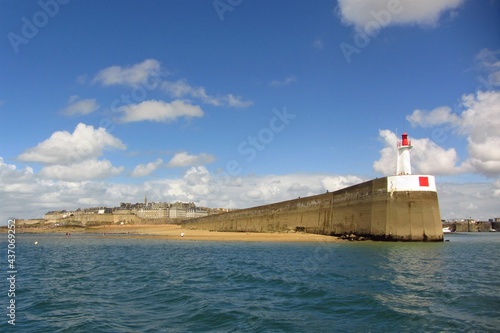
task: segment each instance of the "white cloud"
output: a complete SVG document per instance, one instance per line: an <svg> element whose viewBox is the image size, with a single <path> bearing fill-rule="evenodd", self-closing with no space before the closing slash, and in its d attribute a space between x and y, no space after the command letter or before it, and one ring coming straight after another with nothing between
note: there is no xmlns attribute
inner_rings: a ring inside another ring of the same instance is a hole
<svg viewBox="0 0 500 333"><path fill-rule="evenodd" d="M197 99L206 104L217 106L227 106L241 108L251 106L253 102L244 100L240 97L229 94L221 96L215 96L209 95L204 87L194 87L188 84L186 80L179 80L174 82L168 81L163 81L161 86L164 91L176 98L190 98Z"/></svg>
<svg viewBox="0 0 500 333"><path fill-rule="evenodd" d="M72 134L66 131L58 131L53 133L50 138L40 143L35 147L29 149L20 155L17 159L27 162L35 162L45 164L39 172L39 176L48 179L56 179L68 181L78 181L92 179L99 179L118 175L123 171L124 167L113 167L111 163L107 160L98 160L97 158L101 156L106 149L127 149L122 141L108 133L105 128L100 128L96 129L92 126L79 123Z"/></svg>
<svg viewBox="0 0 500 333"><path fill-rule="evenodd" d="M132 173L133 178L134 177L142 177L150 175L153 172L157 169L163 164L163 160L158 158L155 162L151 162L146 164L140 164L136 166Z"/></svg>
<svg viewBox="0 0 500 333"><path fill-rule="evenodd" d="M93 180L111 177L120 174L124 169L124 167L113 167L110 161L106 160L89 159L68 165L51 165L45 166L41 169L39 174L43 177L68 181L79 181L92 179Z"/></svg>
<svg viewBox="0 0 500 333"><path fill-rule="evenodd" d="M344 188L348 186L362 182L362 181L359 177L350 175L345 175L347 176L326 176L321 178L321 184L323 188L329 190L329 191L333 191Z"/></svg>
<svg viewBox="0 0 500 333"><path fill-rule="evenodd" d="M217 95L208 94L205 88L192 86L184 78L176 81L169 81L160 78L160 75L165 73L158 61L154 59L148 59L140 63L128 67L114 66L108 67L98 72L96 76L93 78L92 83L99 83L104 86L119 85L123 85L133 87L139 87L142 83L147 90L155 89L159 86L165 92L174 98L183 100L194 99L206 104L217 106L224 106L240 108L244 108L253 105L253 101L245 100L239 96L233 94Z"/></svg>
<svg viewBox="0 0 500 333"><path fill-rule="evenodd" d="M5 224L9 217L26 218L42 217L48 210L67 209L73 209L98 205L106 205L115 206L117 201L134 201L140 187L123 184L113 184L101 182L81 181L67 181L50 179L43 175L34 173L31 168L18 169L15 165L5 163L0 156L0 224ZM74 172L74 169L65 169L65 173ZM98 168L104 166L97 163L93 167Z"/></svg>
<svg viewBox="0 0 500 333"><path fill-rule="evenodd" d="M444 107L439 107L431 111L420 110L416 110L410 115L405 118L410 122L412 127L420 126L423 127L432 127L438 125L457 125L460 121L460 117L452 112L451 108L447 106L442 106Z"/></svg>
<svg viewBox="0 0 500 333"><path fill-rule="evenodd" d="M169 103L163 101L149 100L137 104L133 104L120 107L119 109L123 114L120 120L123 122L151 121L162 122L169 122L181 117L202 117L204 114L202 110L199 106L192 105L181 100L176 100Z"/></svg>
<svg viewBox="0 0 500 333"><path fill-rule="evenodd" d="M219 106L223 103L218 99L214 97L207 94L205 88L201 87L193 87L188 84L186 80L179 80L174 82L167 81L163 81L161 86L165 92L176 98L180 98L189 97L201 100L204 103L212 105Z"/></svg>
<svg viewBox="0 0 500 333"><path fill-rule="evenodd" d="M493 51L488 49L483 49L477 54L476 59L480 71L483 72L486 78L482 77L480 81L486 89L491 90L495 87L500 86L500 50Z"/></svg>
<svg viewBox="0 0 500 333"><path fill-rule="evenodd" d="M71 96L69 100L68 105L61 113L72 116L73 115L84 115L89 114L97 110L99 106L96 101L96 99L86 99L80 100L78 96Z"/></svg>
<svg viewBox="0 0 500 333"><path fill-rule="evenodd" d="M495 194L499 186L495 186L491 183L463 183L437 182L440 209L442 218L447 219L459 218L460 219L473 217L472 218L485 220L500 216L500 207L498 204L498 198Z"/></svg>
<svg viewBox="0 0 500 333"><path fill-rule="evenodd" d="M457 154L454 148L446 149L441 147L427 138L419 139L410 138L413 148L411 151L412 174L419 174L448 175L458 173L462 170L457 166L458 158ZM381 156L379 160L375 161L373 165L374 170L387 176L396 174L397 148L397 142L399 139L396 134L389 130L379 130L379 138L384 142L385 146L380 152Z"/></svg>
<svg viewBox="0 0 500 333"><path fill-rule="evenodd" d="M19 160L27 162L35 162L47 164L58 164L65 165L101 156L104 150L112 148L121 149L127 149L121 140L108 133L105 128L94 129L94 127L83 123L79 123L72 134L66 131L58 131L53 133L50 138L27 150L18 157Z"/></svg>
<svg viewBox="0 0 500 333"><path fill-rule="evenodd" d="M495 189L494 190L493 196L497 198L500 197L500 178L498 178L494 184ZM500 213L498 214L499 216L500 214Z"/></svg>
<svg viewBox="0 0 500 333"><path fill-rule="evenodd" d="M500 91L492 91L482 92L480 91L475 94L470 94L462 96L462 104L464 111L460 114L451 113L450 109L446 107L442 107L429 112L418 110L414 111L407 119L414 126L430 127L442 125L452 127L456 134L466 136L468 141L467 149L468 151L468 158L464 161L460 167L460 172L469 172L483 174L489 177L498 177L500 174L500 133L498 129L500 128Z"/></svg>
<svg viewBox="0 0 500 333"><path fill-rule="evenodd" d="M242 98L238 96L234 96L233 94L229 94L227 95L222 97L221 99L225 105L230 106L228 107L244 108L253 105L253 102L248 100L243 100Z"/></svg>
<svg viewBox="0 0 500 333"><path fill-rule="evenodd" d="M10 192L25 193L29 193L33 188L33 184L32 182L34 174L33 169L28 167L19 171L16 166L12 164L6 164L1 156L0 158L0 181L2 186L0 186L0 191ZM21 185L18 183L28 184L32 184L27 186Z"/></svg>
<svg viewBox="0 0 500 333"><path fill-rule="evenodd" d="M147 59L142 62L128 67L114 66L108 67L99 71L92 81L94 83L99 83L104 86L119 85L125 85L135 87L145 82L149 78L158 76L160 72L160 63L154 59Z"/></svg>
<svg viewBox="0 0 500 333"><path fill-rule="evenodd" d="M282 80L274 80L270 82L270 85L273 87L280 87L289 85L297 81L296 77L293 75L291 75Z"/></svg>
<svg viewBox="0 0 500 333"><path fill-rule="evenodd" d="M185 152L181 152L176 154L175 154L168 164L169 167L181 167L203 165L212 163L215 159L214 156L204 153L197 155L192 155Z"/></svg>
<svg viewBox="0 0 500 333"><path fill-rule="evenodd" d="M451 10L456 10L459 6L463 4L464 0L421 0L417 1L409 0L390 1L386 0L339 0L338 3L337 11L343 23L347 25L353 25L357 28L368 32L374 28L369 25L378 25L379 28L391 25L395 25L414 24L422 26L435 26L443 14Z"/></svg>
<svg viewBox="0 0 500 333"><path fill-rule="evenodd" d="M148 193L153 193L157 196L169 198L170 201L193 201L198 204L213 207L242 208L297 198L336 190L344 187L362 182L361 178L354 176L341 176L317 174L305 174L271 175L261 176L249 175L234 177L230 177L222 171L211 173L203 166L193 166L186 171L182 179L157 180L147 182L148 188Z"/></svg>
<svg viewBox="0 0 500 333"><path fill-rule="evenodd" d="M500 107L500 91L479 92L475 95L473 94L463 96L463 104L467 108L462 114L462 121L460 131L467 135L469 159L463 163L474 171L492 177L498 177L500 174Z"/></svg>

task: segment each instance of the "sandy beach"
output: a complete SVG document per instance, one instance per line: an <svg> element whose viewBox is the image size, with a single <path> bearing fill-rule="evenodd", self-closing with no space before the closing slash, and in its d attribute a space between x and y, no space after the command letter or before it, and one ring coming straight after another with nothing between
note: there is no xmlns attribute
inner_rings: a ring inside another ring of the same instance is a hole
<svg viewBox="0 0 500 333"><path fill-rule="evenodd" d="M188 241L237 241L260 242L344 242L336 237L312 234L291 232L287 233L263 233L229 232L219 232L204 230L193 230L184 228L179 225L168 225L123 225L101 226L81 228L75 227L68 228L64 227L48 228L18 228L18 233L55 233L88 234L93 234L110 237L119 235L160 239L172 239Z"/></svg>

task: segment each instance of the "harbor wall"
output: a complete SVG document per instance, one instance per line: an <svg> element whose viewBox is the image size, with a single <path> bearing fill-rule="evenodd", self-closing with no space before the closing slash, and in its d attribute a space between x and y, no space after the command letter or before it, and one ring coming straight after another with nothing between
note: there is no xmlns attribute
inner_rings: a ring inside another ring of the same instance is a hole
<svg viewBox="0 0 500 333"><path fill-rule="evenodd" d="M347 234L353 234L379 240L422 241L443 241L443 236L437 195L433 176L398 176L375 179L333 192L301 198L255 207L184 221L183 226L190 229L201 229L217 231L260 232L280 232L297 231L336 236ZM423 186L413 184L424 177L428 180Z"/></svg>

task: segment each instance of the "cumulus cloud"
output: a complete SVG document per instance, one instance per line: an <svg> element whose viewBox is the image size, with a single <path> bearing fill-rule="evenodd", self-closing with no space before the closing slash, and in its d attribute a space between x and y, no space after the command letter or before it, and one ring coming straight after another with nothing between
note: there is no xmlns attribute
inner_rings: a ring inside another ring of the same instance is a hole
<svg viewBox="0 0 500 333"><path fill-rule="evenodd" d="M468 140L468 148L469 158L463 164L472 170L490 177L496 177L500 175L500 133L498 129L500 128L500 91L480 92L476 94L465 95L463 98L463 105L467 108L462 114L462 122L459 130L466 135Z"/></svg>
<svg viewBox="0 0 500 333"><path fill-rule="evenodd" d="M267 175L263 176L249 175L244 175L236 177L230 177L222 171L210 172L205 166L193 166L187 170L181 179L158 180L148 181L148 193L154 193L159 196L167 197L172 201L193 201L206 206L213 207L242 208L307 196L336 190L346 186L352 185L362 182L361 178L354 176L341 176L317 174L309 174Z"/></svg>
<svg viewBox="0 0 500 333"><path fill-rule="evenodd" d="M132 173L133 178L134 177L142 177L150 175L153 172L157 169L163 164L163 160L158 158L155 162L151 162L146 164L140 164L136 166Z"/></svg>
<svg viewBox="0 0 500 333"><path fill-rule="evenodd" d="M369 25L378 24L379 28L391 25L398 25L413 24L423 26L435 26L443 15L447 12L455 10L463 4L465 0L442 0L438 1L432 0L421 0L417 1L409 0L392 1L384 0L338 0L337 12L343 23L347 25L352 25L361 30L370 30L374 28L368 28Z"/></svg>
<svg viewBox="0 0 500 333"><path fill-rule="evenodd" d="M468 153L468 158L461 164L460 169L463 172L468 172L484 174L489 177L496 177L500 175L500 133L498 130L500 126L500 91L490 91L482 92L480 91L475 94L468 94L463 96L461 104L464 109L460 114L452 113L449 107L441 107L429 112L420 110L416 110L406 119L414 126L430 127L439 126L448 126L452 128L456 134L466 136L468 143L467 147Z"/></svg>
<svg viewBox="0 0 500 333"><path fill-rule="evenodd" d="M217 96L209 95L204 87L192 87L184 78L183 80L173 81L163 81L161 86L164 91L176 98L190 98L199 100L206 104L217 106L225 106L241 108L251 106L253 102L244 100L240 97L229 94L221 96Z"/></svg>
<svg viewBox="0 0 500 333"><path fill-rule="evenodd" d="M33 179L34 173L32 167L27 167L23 169L19 170L14 164L6 164L1 156L0 158L0 181L2 186L0 186L0 191L9 192L25 193L29 193L33 188L33 184L26 186L23 184L30 183ZM18 184L22 183L23 185Z"/></svg>
<svg viewBox="0 0 500 333"><path fill-rule="evenodd" d="M44 175L35 172L29 167L21 169L12 164L7 164L0 156L0 218L1 224L5 223L9 217L24 218L31 218L42 217L48 210L85 208L85 207L101 205L115 206L117 201L134 201L140 195L138 191L142 188L135 185L109 183L88 181L68 181L48 178ZM63 172L73 172L68 169Z"/></svg>
<svg viewBox="0 0 500 333"><path fill-rule="evenodd" d="M270 82L270 86L275 87L280 87L289 85L297 81L296 77L293 75L291 75L282 80L274 80Z"/></svg>
<svg viewBox="0 0 500 333"><path fill-rule="evenodd" d="M58 131L53 133L50 138L38 144L36 147L30 148L17 157L20 161L29 162L35 162L47 164L58 164L65 165L101 156L105 149L127 149L121 140L108 133L105 128L100 128L96 129L92 126L80 122L72 133L65 131Z"/></svg>
<svg viewBox="0 0 500 333"><path fill-rule="evenodd" d="M60 112L64 114L72 116L75 115L84 115L89 114L97 110L99 106L96 101L96 99L81 99L77 96L71 96L68 103L67 107Z"/></svg>
<svg viewBox="0 0 500 333"><path fill-rule="evenodd" d="M445 149L427 138L419 139L411 138L411 143L414 148L411 152L412 173L417 174L449 175L459 173L461 169L457 166L458 158L455 148ZM399 139L396 134L389 130L379 130L379 137L385 146L380 152L380 159L374 162L373 166L374 170L385 175L396 175L397 147L397 143Z"/></svg>
<svg viewBox="0 0 500 333"><path fill-rule="evenodd" d="M93 180L106 178L118 175L124 170L124 167L113 167L110 161L106 160L90 159L68 165L48 165L43 167L40 171L40 176L48 178L69 181L79 181L92 179Z"/></svg>
<svg viewBox="0 0 500 333"><path fill-rule="evenodd" d="M154 59L147 59L140 63L128 67L114 66L108 67L98 72L91 82L95 83L99 83L104 86L123 85L135 87L147 81L151 77L157 77L160 73L160 63Z"/></svg>
<svg viewBox="0 0 500 333"><path fill-rule="evenodd" d="M196 155L189 154L186 152L180 152L175 154L168 164L169 167L181 167L203 165L212 163L215 159L215 157L209 154L203 153Z"/></svg>
<svg viewBox="0 0 500 333"><path fill-rule="evenodd" d="M119 109L123 114L120 120L123 122L152 121L159 122L170 122L175 120L180 117L184 117L188 118L195 117L202 117L204 114L202 109L198 106L187 103L181 100L176 100L170 103L157 100L149 100L137 104L133 104L120 107Z"/></svg>
<svg viewBox="0 0 500 333"><path fill-rule="evenodd" d="M495 195L499 187L491 183L479 182L460 183L444 182L438 182L437 186L439 195L439 202L442 218L449 219L463 219L472 217L477 219L484 220L500 216L500 210L498 204L498 195Z"/></svg>
<svg viewBox="0 0 500 333"><path fill-rule="evenodd" d="M456 114L452 113L452 109L447 106L443 106L430 111L420 110L416 110L410 115L406 117L412 127L420 126L423 127L431 127L439 125L457 125L460 121L460 117Z"/></svg>

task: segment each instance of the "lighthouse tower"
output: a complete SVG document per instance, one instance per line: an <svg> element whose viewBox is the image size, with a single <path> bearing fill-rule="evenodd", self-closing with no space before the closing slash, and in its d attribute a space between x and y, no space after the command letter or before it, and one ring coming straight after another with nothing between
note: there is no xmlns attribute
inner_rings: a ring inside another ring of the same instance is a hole
<svg viewBox="0 0 500 333"><path fill-rule="evenodd" d="M412 148L411 143L408 139L408 135L405 131L402 135L402 139L397 144L398 151L397 164L397 168L396 175L411 175L410 149Z"/></svg>

